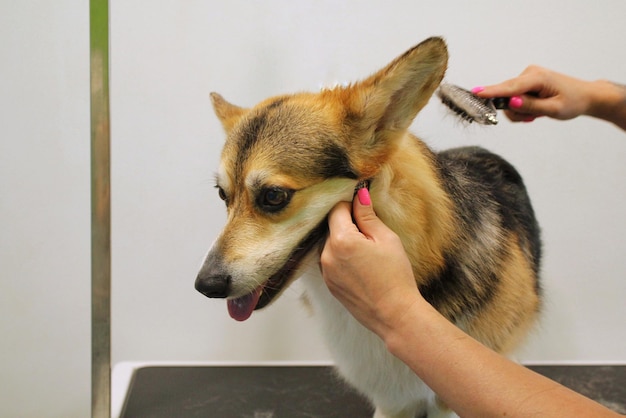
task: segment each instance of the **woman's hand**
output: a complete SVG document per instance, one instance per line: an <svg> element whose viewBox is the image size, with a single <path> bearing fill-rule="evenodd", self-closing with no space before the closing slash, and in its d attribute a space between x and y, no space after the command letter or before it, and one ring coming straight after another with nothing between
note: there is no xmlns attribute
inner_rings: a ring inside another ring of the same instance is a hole
<svg viewBox="0 0 626 418"><path fill-rule="evenodd" d="M419 292L413 275L412 268L399 237L375 215L368 190L364 188L359 190L352 204L345 202L339 203L329 214L329 225L330 233L321 256L322 274L331 293L365 326L382 337L386 332L402 323L402 317L412 304L423 300Z"/></svg>
<svg viewBox="0 0 626 418"><path fill-rule="evenodd" d="M483 87L475 87L472 92L483 98L502 97L510 97L509 108L505 113L513 121L530 121L539 116L546 116L561 120L572 119L587 112L591 104L591 83L536 66L528 66L519 76L499 84Z"/></svg>
<svg viewBox="0 0 626 418"><path fill-rule="evenodd" d="M533 121L536 117L545 116L561 120L572 119L581 115L591 116L611 122L626 130L626 86L603 80L591 81L582 80L537 66L528 66L519 76L501 83L484 87L476 87L471 91L482 98L509 97L509 109L504 112L509 119L515 122L523 121L528 122Z"/></svg>

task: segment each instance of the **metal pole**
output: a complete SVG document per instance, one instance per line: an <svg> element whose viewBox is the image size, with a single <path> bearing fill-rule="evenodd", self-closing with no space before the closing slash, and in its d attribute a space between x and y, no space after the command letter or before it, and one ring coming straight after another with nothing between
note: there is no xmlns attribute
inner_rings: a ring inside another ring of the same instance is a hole
<svg viewBox="0 0 626 418"><path fill-rule="evenodd" d="M109 13L108 0L90 0L90 17L91 127L91 250L92 263L91 282L92 329L91 333L92 355L92 418L109 418L111 411L111 331L110 323L111 256L110 207L110 125L109 102Z"/></svg>

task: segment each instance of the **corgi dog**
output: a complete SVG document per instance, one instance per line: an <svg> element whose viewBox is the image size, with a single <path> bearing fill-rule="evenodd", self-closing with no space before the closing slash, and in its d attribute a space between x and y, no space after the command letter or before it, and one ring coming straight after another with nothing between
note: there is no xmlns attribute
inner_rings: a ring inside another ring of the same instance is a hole
<svg viewBox="0 0 626 418"><path fill-rule="evenodd" d="M542 303L538 275L541 253L540 232L524 183L515 168L499 156L475 146L435 152L407 130L440 84L447 67L448 52L444 39L434 37L421 42L366 79L359 82L318 92L276 96L247 109L231 104L217 94L211 94L214 110L227 134L215 182L220 197L225 203L227 215L226 225L207 254L194 284L198 291L211 298L225 298L231 318L242 321L273 302L298 276L303 278L307 296L338 371L346 381L373 402L376 417L455 416L407 366L387 351L383 342L354 319L328 291L319 270L319 256L328 232L327 214L339 201L352 201L357 183L367 180L379 218L399 235L412 265L419 291L439 312L471 336L499 353L511 353L535 324Z"/></svg>

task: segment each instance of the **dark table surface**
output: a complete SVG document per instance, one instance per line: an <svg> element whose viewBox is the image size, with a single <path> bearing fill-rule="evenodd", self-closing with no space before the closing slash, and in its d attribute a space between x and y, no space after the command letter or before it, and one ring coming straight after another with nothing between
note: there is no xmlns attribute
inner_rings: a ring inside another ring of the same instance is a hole
<svg viewBox="0 0 626 418"><path fill-rule="evenodd" d="M192 418L196 417L243 418L297 418L301 417L338 418L372 417L373 409L366 401L338 379L330 366L153 366L137 369L132 379L122 413L121 418ZM528 366L528 367L620 413L626 413L626 366L541 366Z"/></svg>

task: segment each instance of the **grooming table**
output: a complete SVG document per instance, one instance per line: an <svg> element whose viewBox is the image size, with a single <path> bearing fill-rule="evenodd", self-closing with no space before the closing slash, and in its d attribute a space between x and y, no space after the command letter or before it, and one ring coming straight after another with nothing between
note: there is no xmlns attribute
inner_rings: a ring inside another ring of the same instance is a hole
<svg viewBox="0 0 626 418"><path fill-rule="evenodd" d="M123 418L190 418L194 417L243 418L291 418L310 417L329 418L348 418L371 417L374 411L365 400L337 378L329 364L303 365L285 364L239 365L182 365L122 363L113 370L112 416ZM603 365L533 365L528 367L618 412L626 413L626 365L607 366Z"/></svg>

